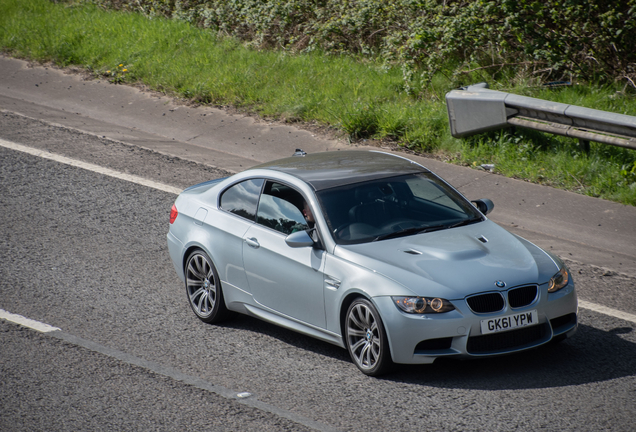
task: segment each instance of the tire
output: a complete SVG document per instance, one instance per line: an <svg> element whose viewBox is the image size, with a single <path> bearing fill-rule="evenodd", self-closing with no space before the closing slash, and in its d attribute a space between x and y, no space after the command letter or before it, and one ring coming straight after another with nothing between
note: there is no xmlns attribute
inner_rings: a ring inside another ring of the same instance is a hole
<svg viewBox="0 0 636 432"><path fill-rule="evenodd" d="M234 314L228 310L225 304L220 281L217 271L212 261L204 251L197 249L190 254L186 261L185 272L185 285L188 302L196 316L202 321L206 323L218 323L231 317Z"/></svg>
<svg viewBox="0 0 636 432"><path fill-rule="evenodd" d="M388 372L393 364L385 330L378 311L370 301L364 298L356 298L348 308L345 321L345 335L346 345L353 362L364 374L371 376L378 376Z"/></svg>

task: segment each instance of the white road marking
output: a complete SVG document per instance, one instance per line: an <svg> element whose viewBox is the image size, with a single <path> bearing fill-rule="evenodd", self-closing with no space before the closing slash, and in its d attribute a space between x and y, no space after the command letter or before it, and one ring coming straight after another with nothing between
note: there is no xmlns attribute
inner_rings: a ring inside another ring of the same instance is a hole
<svg viewBox="0 0 636 432"><path fill-rule="evenodd" d="M579 300L579 307L620 319L631 322L636 324L636 315L624 312L593 303L581 300Z"/></svg>
<svg viewBox="0 0 636 432"><path fill-rule="evenodd" d="M23 145L0 139L0 146L69 165L84 169L109 176L174 194L178 194L183 190L175 187L150 180L137 176L117 171L52 153L42 150L29 147ZM579 307L624 320L629 322L636 323L636 315L631 314L586 301L579 300ZM38 322L23 318L31 322L36 323ZM41 325L47 326L45 323Z"/></svg>
<svg viewBox="0 0 636 432"><path fill-rule="evenodd" d="M30 147L0 139L0 146L32 155L55 161L61 163L76 167L123 180L171 193L178 194L182 191L182 189L143 178L138 176L125 173L63 156L51 153L47 151Z"/></svg>
<svg viewBox="0 0 636 432"><path fill-rule="evenodd" d="M54 327L47 324L43 323L21 316L22 315L13 314L2 309L0 309L0 319L3 319L40 332L45 333L62 330L60 328Z"/></svg>
<svg viewBox="0 0 636 432"><path fill-rule="evenodd" d="M256 396L248 392L237 392L222 386L216 385L198 377L186 374L176 369L123 352L65 332L58 328L23 317L0 309L0 318L43 333L48 333L53 337L121 361L127 364L136 366L215 394L225 398L233 400L240 404L252 407L292 421L320 432L337 432L337 429L293 412L259 400Z"/></svg>

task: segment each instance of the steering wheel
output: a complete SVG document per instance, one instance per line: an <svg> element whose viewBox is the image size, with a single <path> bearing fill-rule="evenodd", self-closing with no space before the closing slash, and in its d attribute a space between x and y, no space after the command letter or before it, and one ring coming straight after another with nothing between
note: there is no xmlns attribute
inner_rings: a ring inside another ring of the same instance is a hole
<svg viewBox="0 0 636 432"><path fill-rule="evenodd" d="M387 223L380 228L383 230L389 230L396 231L411 228L417 226L419 223L415 221L407 219L401 219L403 220L391 221Z"/></svg>
<svg viewBox="0 0 636 432"><path fill-rule="evenodd" d="M343 224L342 224L333 231L334 235L335 235L339 238L341 237L340 235L342 231L342 230L352 224L348 222Z"/></svg>

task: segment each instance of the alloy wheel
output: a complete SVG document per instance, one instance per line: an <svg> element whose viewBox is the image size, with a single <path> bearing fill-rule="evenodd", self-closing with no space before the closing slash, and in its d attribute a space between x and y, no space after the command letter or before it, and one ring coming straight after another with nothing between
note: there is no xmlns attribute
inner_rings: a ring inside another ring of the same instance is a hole
<svg viewBox="0 0 636 432"><path fill-rule="evenodd" d="M347 319L347 336L351 354L358 367L363 370L374 368L379 360L382 352L382 339L377 319L374 313L368 306L363 303L358 303L350 309Z"/></svg>
<svg viewBox="0 0 636 432"><path fill-rule="evenodd" d="M193 310L199 318L207 318L212 315L217 298L217 282L213 268L207 257L199 253L195 253L189 258L186 268L186 288L188 297Z"/></svg>

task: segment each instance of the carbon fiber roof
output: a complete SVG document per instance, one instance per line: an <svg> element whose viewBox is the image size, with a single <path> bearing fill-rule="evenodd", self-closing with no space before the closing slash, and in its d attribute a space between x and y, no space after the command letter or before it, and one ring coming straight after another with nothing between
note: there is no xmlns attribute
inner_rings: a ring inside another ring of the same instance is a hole
<svg viewBox="0 0 636 432"><path fill-rule="evenodd" d="M252 169L269 169L284 172L297 177L309 184L316 190L321 190L339 186L411 173L430 172L426 168L405 158L387 153L376 151L330 151L286 158L270 162L253 167Z"/></svg>

